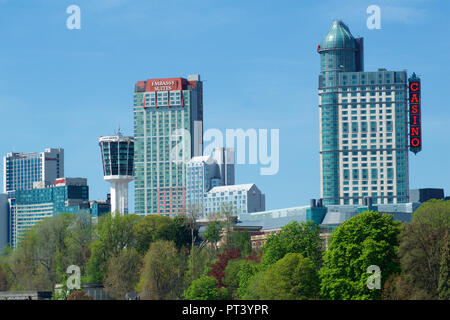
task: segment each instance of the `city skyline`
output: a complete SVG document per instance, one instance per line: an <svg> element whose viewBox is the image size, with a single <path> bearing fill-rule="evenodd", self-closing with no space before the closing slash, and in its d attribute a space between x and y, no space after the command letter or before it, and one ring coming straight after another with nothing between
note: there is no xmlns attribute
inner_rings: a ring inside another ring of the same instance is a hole
<svg viewBox="0 0 450 320"><path fill-rule="evenodd" d="M317 110L317 77L320 62L315 49L327 32L334 17L322 15L315 21L305 19L300 22L285 21L286 28L273 28L284 32L280 36L254 16L249 20L257 25L247 29L247 36L254 34L246 45L243 37L230 38L223 33L235 18L251 13L246 5L233 12L233 5L224 5L223 20L209 22L215 32L222 32L224 44L212 41L217 47L208 50L208 44L202 43L198 46L209 53L194 55L188 51L185 59L175 60L172 53L165 53L157 46L151 56L156 62L146 62L144 66L130 60L130 54L113 45L114 36L108 26L114 30L118 39L126 41L120 31L108 23L108 16L127 18L130 7L120 14L121 2L115 2L118 7L101 7L81 1L80 5L84 18L81 31L70 31L61 26L61 30L50 30L42 39L46 45L33 52L33 40L28 50L21 55L12 54L26 44L19 39L13 39L14 33L24 29L23 25L8 29L0 28L0 34L12 44L0 56L0 101L3 114L8 118L23 114L23 127L18 127L15 121L7 122L3 128L0 152L39 152L45 148L65 148L66 176L88 177L92 199L102 199L110 188L103 180L100 156L98 152L98 136L110 133L120 124L125 135L131 135L133 131L132 89L136 81L149 78L182 77L187 74L200 73L204 82L204 130L211 128L225 129L280 128L280 169L278 174L271 176L261 176L257 165L241 165L236 167L236 183L256 183L267 196L267 209L276 209L301 205L320 195L319 136L319 124ZM407 70L409 76L414 71L422 78L423 86L422 94L424 139L423 151L417 155L409 154L410 188L440 187L449 190L450 184L449 173L443 160L450 150L445 135L445 117L450 114L439 101L443 99L445 85L440 79L440 66L445 64L446 43L433 41L444 34L437 33L430 35L417 26L424 26L427 18L437 21L433 26L427 25L427 29L439 28L443 15L420 2L412 3L408 14L414 16L414 9L427 13L416 23L395 20L394 16L384 18L382 1L382 30L368 30L365 23L368 16L365 11L370 2L364 2L358 11L355 7L350 15L344 11L339 15L355 34L364 37L366 70L371 71L383 67L389 70ZM47 8L50 19L32 32L37 32L65 20L64 10L67 3ZM170 41L162 43L180 49L207 31L194 32L176 46ZM244 54L235 59L236 48L228 48L233 39L238 41ZM251 54L252 44L255 49L262 49L265 41L271 43L269 52ZM137 22L124 24L125 29L139 29L143 22L138 17ZM26 96L21 95L23 85L18 79L32 84ZM49 65L46 75L38 64L47 65L45 61L54 57L55 63ZM441 47L434 50L435 56L431 62L428 56L432 43ZM133 186L130 185L130 213L134 212ZM172 41L176 34L175 25L169 27L168 33ZM407 48L412 39L419 39L421 45ZM94 37L104 35L100 44L93 44ZM276 10L272 13L274 22L282 18ZM150 33L148 37L160 40L162 35ZM254 33L259 26L267 38ZM121 73L110 72L111 65L119 69ZM96 67L94 74L86 72L89 67ZM54 51L45 56L43 47ZM6 9L16 7L10 2L6 2ZM25 24L37 21L33 15ZM101 19L100 15L102 10L108 13ZM152 46L140 50L148 53ZM300 11L295 12L300 17L306 17ZM413 29L416 35L409 34L408 29ZM305 26L314 30L306 33ZM321 4L312 9L320 11ZM207 6L204 10L217 11ZM162 12L169 8L159 7ZM10 70L17 67L17 73ZM41 10L38 5L33 10ZM40 80L42 74L46 79Z"/></svg>

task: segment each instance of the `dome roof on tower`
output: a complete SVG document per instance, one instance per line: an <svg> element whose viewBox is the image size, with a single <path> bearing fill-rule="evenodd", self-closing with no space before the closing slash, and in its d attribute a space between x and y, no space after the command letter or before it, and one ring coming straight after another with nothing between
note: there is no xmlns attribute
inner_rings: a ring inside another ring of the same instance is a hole
<svg viewBox="0 0 450 320"><path fill-rule="evenodd" d="M339 20L334 20L332 26L329 31L322 41L320 47L321 50L331 49L348 48L356 48L355 40L346 24Z"/></svg>

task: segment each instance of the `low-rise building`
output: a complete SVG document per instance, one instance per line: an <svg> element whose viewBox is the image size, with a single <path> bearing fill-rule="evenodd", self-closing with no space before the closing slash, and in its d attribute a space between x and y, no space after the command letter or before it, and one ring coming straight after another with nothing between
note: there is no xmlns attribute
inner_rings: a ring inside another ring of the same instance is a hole
<svg viewBox="0 0 450 320"><path fill-rule="evenodd" d="M410 198L409 198L411 202L420 202L422 203L432 199L443 199L445 198L444 193L444 189L438 188L423 188L419 189L413 189L409 191Z"/></svg>
<svg viewBox="0 0 450 320"><path fill-rule="evenodd" d="M204 205L205 214L208 215L219 213L224 205L231 207L234 215L241 216L256 212L265 211L265 196L258 188L255 184L239 184L237 185L232 185L215 187L213 188L205 194Z"/></svg>
<svg viewBox="0 0 450 320"><path fill-rule="evenodd" d="M52 294L54 294L50 291L20 291L16 292L8 291L0 291L0 301L3 300L49 300L52 298Z"/></svg>
<svg viewBox="0 0 450 320"><path fill-rule="evenodd" d="M393 215L394 221L411 222L412 214L420 207L421 203L415 202L391 204L382 204L374 205L370 202L365 205L333 205L323 206L321 201L318 202L312 201L309 206L305 206L256 212L246 215L241 215L237 226L242 228L260 226L260 231L251 235L251 240L252 248L257 249L262 247L270 234L280 232L282 227L293 221L302 222L312 221L320 227L320 236L323 240L323 245L326 250L328 246L329 239L334 230L345 221L365 211L370 210L376 211Z"/></svg>

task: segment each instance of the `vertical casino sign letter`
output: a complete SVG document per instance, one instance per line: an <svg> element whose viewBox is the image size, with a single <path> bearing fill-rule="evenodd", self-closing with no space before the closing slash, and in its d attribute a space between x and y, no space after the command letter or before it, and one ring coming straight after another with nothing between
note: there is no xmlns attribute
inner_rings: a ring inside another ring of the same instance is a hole
<svg viewBox="0 0 450 320"><path fill-rule="evenodd" d="M421 94L420 77L419 79L414 72L409 80L409 84L408 88L409 94L409 128L410 126L409 135L409 147L412 152L416 153L422 151L421 109Z"/></svg>

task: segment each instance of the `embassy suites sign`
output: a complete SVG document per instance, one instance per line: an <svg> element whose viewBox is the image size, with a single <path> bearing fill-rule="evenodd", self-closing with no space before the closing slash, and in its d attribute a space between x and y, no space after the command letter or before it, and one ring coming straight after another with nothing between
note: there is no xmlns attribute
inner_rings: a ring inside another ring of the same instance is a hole
<svg viewBox="0 0 450 320"><path fill-rule="evenodd" d="M148 80L147 82L147 86L146 91L163 91L180 90L182 87L182 79L180 78L170 78L168 79L160 79Z"/></svg>
<svg viewBox="0 0 450 320"><path fill-rule="evenodd" d="M194 80L190 81L180 77L177 78L167 78L153 79L149 79L145 81L138 81L135 86L135 92L147 92L164 91L183 90L187 89L191 90L196 88L198 80ZM190 87L187 86L190 85Z"/></svg>
<svg viewBox="0 0 450 320"><path fill-rule="evenodd" d="M151 86L154 90L155 91L165 91L176 90L178 87L178 82L174 80L158 80L154 81L151 81Z"/></svg>
<svg viewBox="0 0 450 320"><path fill-rule="evenodd" d="M422 151L422 140L421 117L421 93L420 78L416 77L416 73L413 73L412 77L408 79L409 83L408 90L409 88L409 128L410 126L409 135L409 147L412 152L416 153Z"/></svg>

